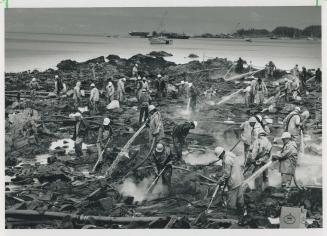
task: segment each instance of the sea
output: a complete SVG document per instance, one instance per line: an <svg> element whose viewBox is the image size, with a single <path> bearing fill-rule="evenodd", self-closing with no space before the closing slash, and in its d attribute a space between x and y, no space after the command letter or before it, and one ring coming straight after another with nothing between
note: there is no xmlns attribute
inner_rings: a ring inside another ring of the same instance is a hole
<svg viewBox="0 0 327 236"><path fill-rule="evenodd" d="M81 35L71 35L28 33L19 33L7 32L5 35L5 72L18 72L36 69L42 71L51 68L56 69L56 65L63 60L69 59L81 62L97 57L112 54L118 55L122 58L129 58L134 55L139 53L146 54L152 51L164 51L172 54L173 56L164 59L180 64L195 60L203 61L217 57L236 61L240 57L244 59L248 62L252 61L252 65L259 68L264 66L270 60L274 62L277 68L288 70L298 64L300 68L304 66L308 69L321 68L321 40L293 39L278 39L256 38L252 39L252 42L248 42L243 39L208 39L202 38L178 39L174 39L172 45L151 45L147 38L122 37L112 38L114 37ZM188 58L191 53L200 56L197 58Z"/></svg>

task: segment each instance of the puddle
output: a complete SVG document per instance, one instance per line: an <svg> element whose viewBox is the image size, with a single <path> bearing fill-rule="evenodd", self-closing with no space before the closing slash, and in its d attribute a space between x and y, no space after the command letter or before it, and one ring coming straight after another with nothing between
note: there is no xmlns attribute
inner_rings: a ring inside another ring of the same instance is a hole
<svg viewBox="0 0 327 236"><path fill-rule="evenodd" d="M55 141L51 143L49 150L52 151L58 149L56 148L61 148L65 149L65 154L67 154L71 152L74 153L74 140L70 139L61 139L56 141ZM84 143L82 144L82 148L83 150L87 149L88 146L92 146L94 145L89 145Z"/></svg>
<svg viewBox="0 0 327 236"><path fill-rule="evenodd" d="M187 163L191 165L205 165L217 160L217 159L214 153L200 150L195 150L197 151L188 152L190 151L184 151L183 154L183 160ZM217 165L217 163L221 163L219 162L218 162L214 164Z"/></svg>

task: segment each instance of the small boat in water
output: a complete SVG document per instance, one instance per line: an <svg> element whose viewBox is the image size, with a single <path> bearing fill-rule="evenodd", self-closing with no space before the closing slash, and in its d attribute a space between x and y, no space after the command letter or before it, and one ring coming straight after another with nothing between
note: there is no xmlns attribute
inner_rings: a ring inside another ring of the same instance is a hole
<svg viewBox="0 0 327 236"><path fill-rule="evenodd" d="M158 36L160 37L153 37L149 38L150 44L160 44L171 45L173 42L173 40L163 36Z"/></svg>
<svg viewBox="0 0 327 236"><path fill-rule="evenodd" d="M252 39L248 38L246 38L245 41L250 42L252 42Z"/></svg>

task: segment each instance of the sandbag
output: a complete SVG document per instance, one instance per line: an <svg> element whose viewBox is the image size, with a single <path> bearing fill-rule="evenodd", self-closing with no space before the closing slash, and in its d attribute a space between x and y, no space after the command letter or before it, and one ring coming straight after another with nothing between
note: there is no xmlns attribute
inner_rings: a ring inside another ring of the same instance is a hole
<svg viewBox="0 0 327 236"><path fill-rule="evenodd" d="M105 107L109 110L117 108L120 108L119 101L117 100L113 100L113 101L109 103L109 104Z"/></svg>

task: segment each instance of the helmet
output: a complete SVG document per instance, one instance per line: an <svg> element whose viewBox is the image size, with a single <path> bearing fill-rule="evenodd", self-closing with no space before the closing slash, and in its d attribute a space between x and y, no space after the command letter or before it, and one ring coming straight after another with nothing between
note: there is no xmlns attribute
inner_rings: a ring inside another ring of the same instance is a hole
<svg viewBox="0 0 327 236"><path fill-rule="evenodd" d="M160 153L163 152L164 148L163 144L159 143L158 143L155 150L157 150L155 151Z"/></svg>
<svg viewBox="0 0 327 236"><path fill-rule="evenodd" d="M35 82L36 80L36 78L32 78L32 82Z"/></svg>
<svg viewBox="0 0 327 236"><path fill-rule="evenodd" d="M126 78L122 78L122 81L125 82L126 82Z"/></svg>
<svg viewBox="0 0 327 236"><path fill-rule="evenodd" d="M262 120L262 116L260 115L256 115L256 116L261 123Z"/></svg>
<svg viewBox="0 0 327 236"><path fill-rule="evenodd" d="M183 80L179 83L184 84L185 82Z"/></svg>
<svg viewBox="0 0 327 236"><path fill-rule="evenodd" d="M138 64L135 64L135 66L138 66Z"/></svg>
<svg viewBox="0 0 327 236"><path fill-rule="evenodd" d="M153 105L149 105L149 112L150 112L155 109L155 106Z"/></svg>
<svg viewBox="0 0 327 236"><path fill-rule="evenodd" d="M79 112L78 112L74 114L74 117L78 117L82 118L82 114Z"/></svg>
<svg viewBox="0 0 327 236"><path fill-rule="evenodd" d="M103 125L109 125L110 123L110 119L108 118L104 118Z"/></svg>
<svg viewBox="0 0 327 236"><path fill-rule="evenodd" d="M81 82L79 81L77 81L76 85L79 86L81 85Z"/></svg>
<svg viewBox="0 0 327 236"><path fill-rule="evenodd" d="M147 90L148 89L144 88L143 87L142 92L146 92Z"/></svg>
<svg viewBox="0 0 327 236"><path fill-rule="evenodd" d="M216 157L217 155L218 159L225 150L223 147L218 146L217 148L216 146L214 153L215 151Z"/></svg>
<svg viewBox="0 0 327 236"><path fill-rule="evenodd" d="M189 87L192 87L193 83L188 83Z"/></svg>
<svg viewBox="0 0 327 236"><path fill-rule="evenodd" d="M250 92L251 90L251 86L248 86L242 91L246 92Z"/></svg>
<svg viewBox="0 0 327 236"><path fill-rule="evenodd" d="M304 118L309 118L310 116L310 114L308 110L306 110L300 115Z"/></svg>
<svg viewBox="0 0 327 236"><path fill-rule="evenodd" d="M160 78L162 77L161 74L158 74L157 77Z"/></svg>
<svg viewBox="0 0 327 236"><path fill-rule="evenodd" d="M113 86L112 82L109 82L108 85L110 87L112 87Z"/></svg>
<svg viewBox="0 0 327 236"><path fill-rule="evenodd" d="M197 127L198 123L197 121L193 121L194 126Z"/></svg>
<svg viewBox="0 0 327 236"><path fill-rule="evenodd" d="M281 137L281 139L290 139L291 138L291 134L288 132L284 132Z"/></svg>
<svg viewBox="0 0 327 236"><path fill-rule="evenodd" d="M89 86L94 87L95 87L95 84L93 83Z"/></svg>
<svg viewBox="0 0 327 236"><path fill-rule="evenodd" d="M55 78L58 78L60 76L56 75L55 74Z"/></svg>
<svg viewBox="0 0 327 236"><path fill-rule="evenodd" d="M139 76L138 75L137 80L141 80L141 77Z"/></svg>
<svg viewBox="0 0 327 236"><path fill-rule="evenodd" d="M299 107L295 107L295 109L294 110L298 112L302 111L301 110L301 108Z"/></svg>
<svg viewBox="0 0 327 236"><path fill-rule="evenodd" d="M257 122L256 118L254 117L250 117L249 121L250 123L255 122Z"/></svg>

